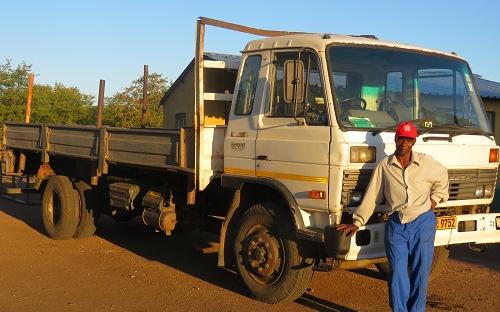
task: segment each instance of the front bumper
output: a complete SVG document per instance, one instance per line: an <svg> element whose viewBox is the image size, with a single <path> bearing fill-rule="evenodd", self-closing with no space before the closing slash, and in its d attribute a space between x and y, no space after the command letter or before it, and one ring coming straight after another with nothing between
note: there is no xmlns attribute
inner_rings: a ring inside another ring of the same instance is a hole
<svg viewBox="0 0 500 312"><path fill-rule="evenodd" d="M500 242L500 213L490 213L486 214L478 214L456 215L458 227L454 229L444 230L437 230L435 240L435 246L452 245L466 243L496 243ZM350 240L348 252L345 250L338 253L338 251L328 252L326 253L338 259L351 260L372 259L386 257L384 243L384 223L377 223L360 227L359 231ZM475 227L466 231L460 229L460 224L467 221L475 221ZM325 231L325 237L329 232ZM330 239L326 236L325 241Z"/></svg>

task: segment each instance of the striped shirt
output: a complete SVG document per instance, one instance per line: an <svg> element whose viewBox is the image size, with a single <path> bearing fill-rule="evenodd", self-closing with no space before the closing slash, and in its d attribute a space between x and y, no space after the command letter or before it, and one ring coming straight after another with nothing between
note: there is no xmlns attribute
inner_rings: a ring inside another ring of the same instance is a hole
<svg viewBox="0 0 500 312"><path fill-rule="evenodd" d="M414 220L421 214L431 209L431 198L437 203L445 202L448 198L448 176L446 168L430 156L413 151L410 162L406 168L402 167L394 154L390 155L379 162L374 171L365 193L362 201L360 205L353 214L354 224L358 226L366 224L377 205L385 205L386 211L390 214L397 212L401 223L407 223Z"/></svg>

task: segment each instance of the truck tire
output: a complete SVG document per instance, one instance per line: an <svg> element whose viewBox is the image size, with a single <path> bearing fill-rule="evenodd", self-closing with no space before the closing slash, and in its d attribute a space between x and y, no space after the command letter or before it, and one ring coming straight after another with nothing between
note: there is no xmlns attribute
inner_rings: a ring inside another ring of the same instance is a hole
<svg viewBox="0 0 500 312"><path fill-rule="evenodd" d="M97 223L99 216L99 211L98 202L93 188L83 181L79 181L74 183L74 188L76 192L77 199L80 214L79 212L80 217L76 231L73 236L75 238L86 238L94 235L96 228Z"/></svg>
<svg viewBox="0 0 500 312"><path fill-rule="evenodd" d="M429 282L435 279L442 271L445 268L447 260L449 256L449 249L445 246L439 246L434 248L434 253L429 278ZM390 271L390 266L388 262L380 263L375 264L380 273L384 276L385 279L388 279Z"/></svg>
<svg viewBox="0 0 500 312"><path fill-rule="evenodd" d="M299 253L298 245L294 238L292 225L287 216L276 203L255 204L244 213L238 226L235 241L235 256L237 269L242 280L255 299L268 303L275 303L292 301L301 296L309 285L313 273L311 265L306 265Z"/></svg>
<svg viewBox="0 0 500 312"><path fill-rule="evenodd" d="M68 177L64 176L52 176L49 179L45 188L42 199L42 219L45 230L49 237L56 240L60 240L72 238L77 228L79 216L78 205L76 199L76 193L73 188L72 184Z"/></svg>

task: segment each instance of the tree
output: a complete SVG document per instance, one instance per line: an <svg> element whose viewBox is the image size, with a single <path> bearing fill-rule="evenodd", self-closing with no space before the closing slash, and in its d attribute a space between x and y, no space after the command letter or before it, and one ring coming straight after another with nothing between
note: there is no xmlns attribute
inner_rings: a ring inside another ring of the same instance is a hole
<svg viewBox="0 0 500 312"><path fill-rule="evenodd" d="M67 87L57 82L54 86L42 84L35 84L33 88L33 93L30 122L35 123L80 124L93 124L95 119L95 107L92 106L93 100L93 96L88 95L81 93L79 89L75 87ZM26 106L28 77L31 72L31 66L23 62L14 67L11 60L7 59L5 63L0 65L0 122L23 122L24 120Z"/></svg>
<svg viewBox="0 0 500 312"><path fill-rule="evenodd" d="M72 124L87 125L91 125L95 124L95 107L92 106L94 97L89 95L83 94L75 87L67 87L57 82L54 86L46 85L35 85L33 92L32 111L31 118L32 122L39 123Z"/></svg>
<svg viewBox="0 0 500 312"><path fill-rule="evenodd" d="M4 121L18 121L16 122L24 121L23 117L26 100L28 76L31 71L31 65L28 65L23 62L14 68L10 59L7 59L5 63L0 65L0 120L3 124Z"/></svg>
<svg viewBox="0 0 500 312"><path fill-rule="evenodd" d="M106 105L103 116L103 124L119 127L141 127L143 83L143 77L133 81L131 85L126 88L121 92L119 92L110 98L106 99ZM155 73L151 73L148 78L147 111L145 121L145 127L162 127L162 110L159 105L160 101L164 94L168 89L170 84L161 74Z"/></svg>

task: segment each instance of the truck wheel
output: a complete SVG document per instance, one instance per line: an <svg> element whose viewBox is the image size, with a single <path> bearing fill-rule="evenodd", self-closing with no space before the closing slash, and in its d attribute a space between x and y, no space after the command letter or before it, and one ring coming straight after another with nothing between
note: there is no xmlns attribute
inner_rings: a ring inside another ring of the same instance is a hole
<svg viewBox="0 0 500 312"><path fill-rule="evenodd" d="M68 177L64 176L52 176L49 179L45 188L42 199L42 219L44 227L49 237L57 240L68 239L72 237L76 230L78 223L79 216L78 207L75 194L76 193L73 189L72 184Z"/></svg>
<svg viewBox="0 0 500 312"><path fill-rule="evenodd" d="M75 238L85 238L94 235L96 228L97 223L99 216L98 202L93 188L86 183L82 181L74 182L74 188L76 191L77 201L79 205L80 219L76 231L73 236Z"/></svg>
<svg viewBox="0 0 500 312"><path fill-rule="evenodd" d="M297 243L293 237L293 228L286 216L275 203L255 204L245 212L238 227L235 243L235 256L237 269L241 278L254 297L262 302L275 303L292 301L301 296L309 285L313 273L311 265L306 265L300 255Z"/></svg>
<svg viewBox="0 0 500 312"><path fill-rule="evenodd" d="M449 256L449 249L445 246L439 246L435 247L431 269L429 277L429 281L434 280L442 271L445 268L447 260ZM388 262L380 263L375 264L380 273L384 276L385 279L388 279L390 271L390 266Z"/></svg>
<svg viewBox="0 0 500 312"><path fill-rule="evenodd" d="M429 277L429 281L431 281L438 277L446 266L446 263L448 259L449 255L449 248L446 247L448 246L437 246L439 247L435 247L431 269L430 275Z"/></svg>

